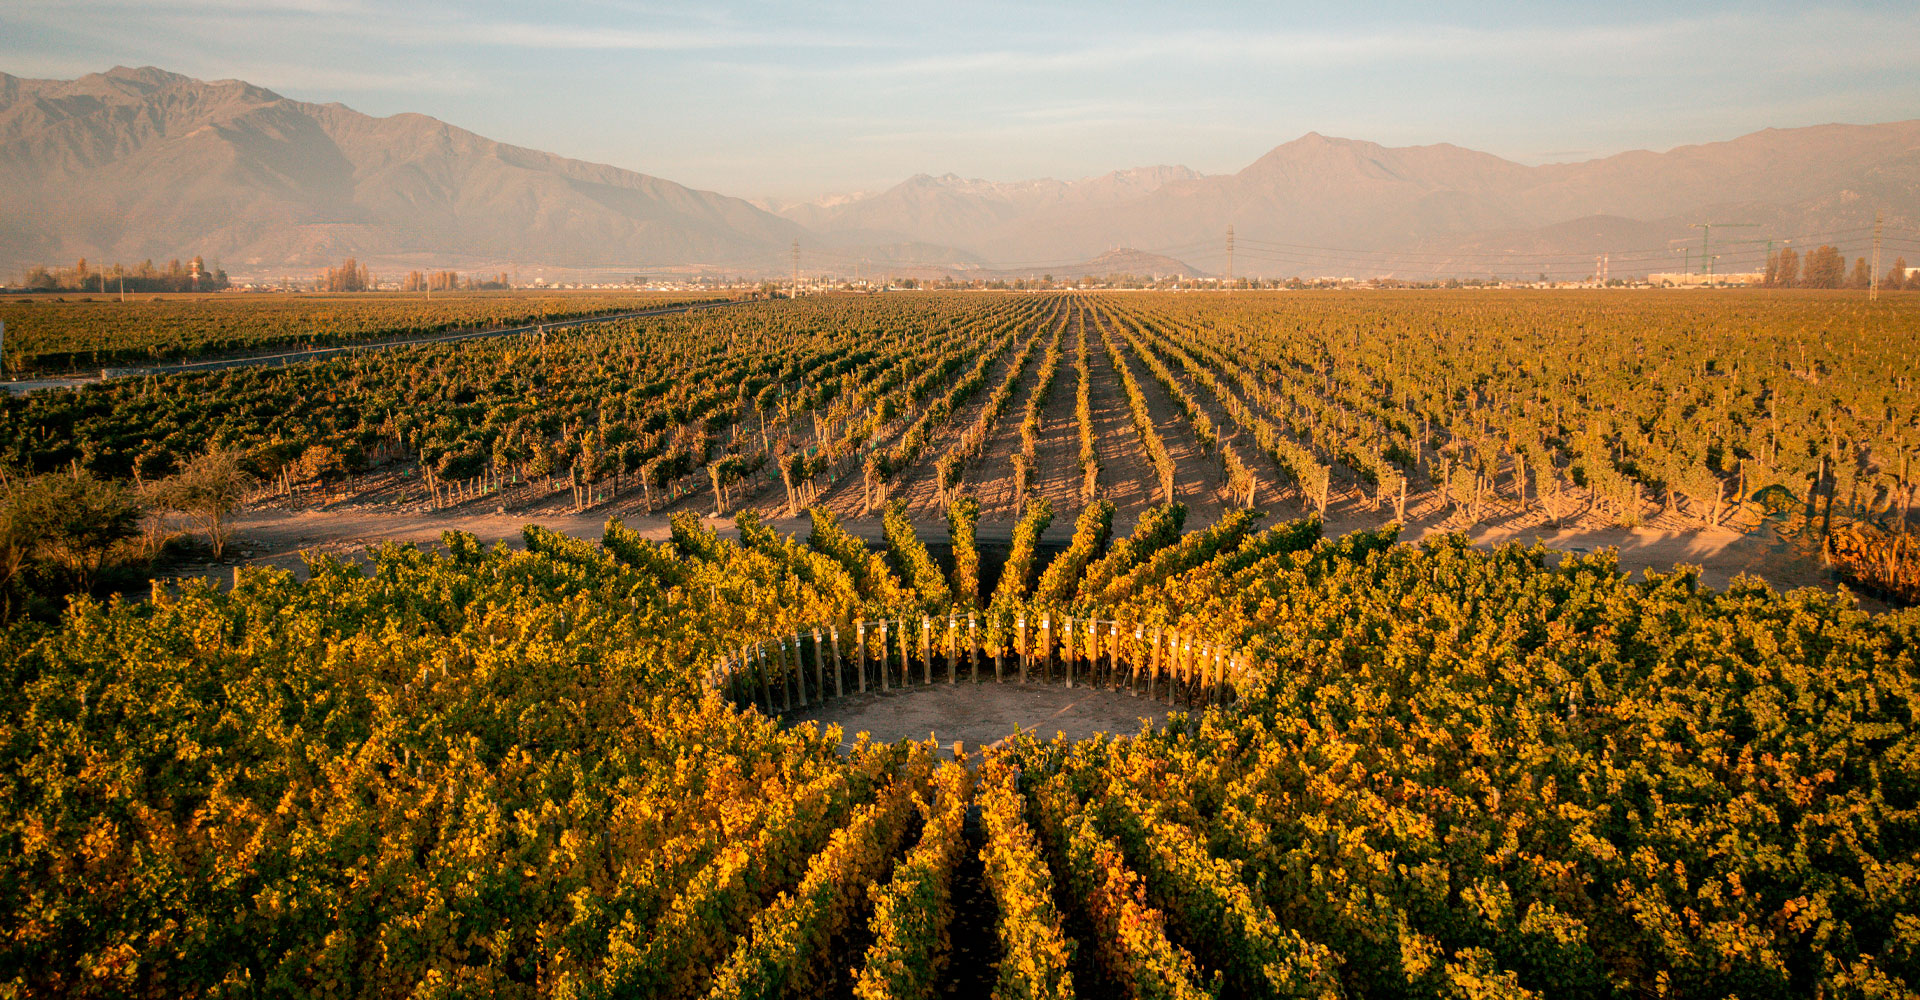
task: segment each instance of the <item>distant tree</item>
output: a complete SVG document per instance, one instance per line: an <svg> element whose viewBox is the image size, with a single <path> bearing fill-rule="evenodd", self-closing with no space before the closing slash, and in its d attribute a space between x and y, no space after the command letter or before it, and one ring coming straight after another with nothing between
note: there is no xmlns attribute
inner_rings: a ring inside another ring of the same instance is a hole
<svg viewBox="0 0 1920 1000"><path fill-rule="evenodd" d="M1775 271L1771 286L1787 288L1794 287L1800 284L1802 264L1799 254L1791 248L1782 248L1777 257Z"/></svg>
<svg viewBox="0 0 1920 1000"><path fill-rule="evenodd" d="M1882 279L1881 288L1895 290L1905 288L1907 281L1907 263L1904 257L1896 257L1891 267Z"/></svg>
<svg viewBox="0 0 1920 1000"><path fill-rule="evenodd" d="M1845 280L1845 260L1835 247L1824 245L1806 255L1802 283L1805 287L1831 289L1840 288Z"/></svg>
<svg viewBox="0 0 1920 1000"><path fill-rule="evenodd" d="M372 287L372 279L369 271L354 258L349 257L345 259L339 267L327 269L322 277L321 290L333 292L348 292L365 291Z"/></svg>
<svg viewBox="0 0 1920 1000"><path fill-rule="evenodd" d="M244 469L242 453L235 449L215 447L187 462L178 474L163 482L155 491L155 501L166 508L187 515L206 532L214 558L222 557L229 532L231 515L255 484L254 477ZM299 461L304 470L306 458L315 448L309 448Z"/></svg>
<svg viewBox="0 0 1920 1000"><path fill-rule="evenodd" d="M1864 290L1870 287L1872 278L1871 272L1867 259L1863 257L1856 257L1846 285L1850 288Z"/></svg>

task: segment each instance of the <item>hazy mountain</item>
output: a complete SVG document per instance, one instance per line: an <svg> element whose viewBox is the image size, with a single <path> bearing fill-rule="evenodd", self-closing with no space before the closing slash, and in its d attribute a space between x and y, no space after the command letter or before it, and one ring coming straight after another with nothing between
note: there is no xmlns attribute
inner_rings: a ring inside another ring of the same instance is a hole
<svg viewBox="0 0 1920 1000"><path fill-rule="evenodd" d="M921 173L881 192L830 196L811 202L782 206L780 214L821 234L835 234L882 241L912 238L957 247L1004 260L1022 259L986 248L1003 248L1020 243L1019 232L1033 220L1076 211L1099 212L1132 203L1175 181L1198 179L1201 175L1185 166L1160 166L1127 169L1076 181L1046 179L1006 182L966 179L950 173L938 177ZM1117 245L1113 243L1088 250L1089 255Z"/></svg>
<svg viewBox="0 0 1920 1000"><path fill-rule="evenodd" d="M1114 275L1129 275L1145 279L1164 277L1212 277L1209 273L1184 261L1164 255L1149 253L1126 247L1111 250L1084 262L1045 266L1039 270L1025 266L987 273L992 277L1013 277L1037 274L1049 274L1058 279L1075 279L1083 277L1103 278Z"/></svg>
<svg viewBox="0 0 1920 1000"><path fill-rule="evenodd" d="M73 81L26 80L0 74L0 242L10 268L87 256L128 262L200 252L236 273L305 272L350 254L386 266L436 265L487 270L515 265L629 269L696 263L755 270L778 266L779 252L801 229L746 202L631 172L495 142L420 114L370 117L340 105L302 103L238 81L203 82L158 70L119 68Z"/></svg>
<svg viewBox="0 0 1920 1000"><path fill-rule="evenodd" d="M1076 269L1101 263L1140 273L1220 271L1229 224L1239 237L1238 274L1529 274L1552 264L1584 274L1582 255L1614 250L1618 275L1680 266L1668 244L1698 236L1692 221L1756 223L1750 228L1715 231L1722 271L1755 264L1768 239L1859 239L1878 211L1894 232L1920 223L1920 121L1781 129L1658 153L1637 151L1580 163L1528 166L1448 144L1398 148L1311 133L1277 147L1236 173L1204 176L1182 166L1142 167L1079 180L990 181L920 174L884 190L788 204L752 203L632 172L501 144L421 115L372 118L340 105L299 103L239 81L202 82L154 69L119 69L69 82L0 77L0 268L88 257L127 262L201 252L237 274L308 273L351 253L390 273L397 266L564 268L603 273L696 268L784 276L797 237L807 273L1087 273Z"/></svg>
<svg viewBox="0 0 1920 1000"><path fill-rule="evenodd" d="M1137 198L1114 205L1037 212L1004 225L991 241L968 246L989 259L1073 260L1123 243L1218 263L1229 224L1242 241L1239 273L1442 273L1499 268L1495 254L1519 258L1613 250L1648 251L1630 259L1644 266L1672 240L1699 236L1687 224L1700 220L1757 223L1722 233L1729 238L1817 238L1870 225L1879 211L1889 226L1912 226L1920 216L1920 120L1879 125L1773 129L1725 142L1683 147L1665 153L1633 152L1582 163L1530 167L1448 144L1395 148L1312 133L1278 147L1235 174L1173 180ZM1728 265L1750 266L1765 253L1758 243L1728 251Z"/></svg>

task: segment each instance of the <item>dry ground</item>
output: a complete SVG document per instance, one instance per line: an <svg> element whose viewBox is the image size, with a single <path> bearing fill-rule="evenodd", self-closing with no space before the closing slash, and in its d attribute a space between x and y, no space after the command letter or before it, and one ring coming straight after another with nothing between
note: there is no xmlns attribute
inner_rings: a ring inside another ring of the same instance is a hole
<svg viewBox="0 0 1920 1000"><path fill-rule="evenodd" d="M1039 683L972 684L963 679L956 685L942 683L881 694L852 695L788 715L789 724L840 725L849 744L862 732L881 742L933 739L949 757L957 740L968 754L1020 732L1078 740L1100 733L1127 735L1138 731L1143 720L1162 722L1171 708L1166 703L1104 689Z"/></svg>
<svg viewBox="0 0 1920 1000"><path fill-rule="evenodd" d="M385 543L435 544L444 530L468 531L490 544L502 540L518 548L521 528L531 522L572 536L598 540L609 514L598 510L577 514L500 514L484 511L439 512L366 509L350 505L334 509L293 510L259 509L243 513L234 524L234 562L299 570L303 551L348 556ZM1738 574L1752 574L1781 590L1812 586L1834 589L1837 580L1803 545L1788 541L1770 527L1748 532L1723 529L1682 531L1657 528L1576 527L1560 528L1494 525L1465 530L1477 545L1539 542L1556 549L1593 552L1606 547L1618 548L1621 570L1637 574L1647 570L1665 572L1680 564L1700 566L1704 584L1722 589ZM629 518L626 523L649 539L664 540L670 535L666 518ZM847 529L875 544L884 538L879 521L875 518L844 521ZM981 543L1005 543L1011 539L1011 522L982 523L978 533ZM1379 524L1379 519L1331 519L1326 526L1329 536ZM1454 530L1444 524L1414 523L1401 532L1405 541ZM1072 517L1057 517L1042 539L1063 543L1072 533ZM811 524L805 517L768 521L777 531L805 536ZM176 575L231 576L227 567L199 565L182 568ZM1125 537L1137 520L1137 512L1115 516L1114 537ZM919 534L928 541L945 541L946 525L922 523ZM733 533L730 521L706 520L725 535ZM1189 519L1188 530L1206 526L1204 521ZM1297 511L1281 510L1275 517L1297 516Z"/></svg>

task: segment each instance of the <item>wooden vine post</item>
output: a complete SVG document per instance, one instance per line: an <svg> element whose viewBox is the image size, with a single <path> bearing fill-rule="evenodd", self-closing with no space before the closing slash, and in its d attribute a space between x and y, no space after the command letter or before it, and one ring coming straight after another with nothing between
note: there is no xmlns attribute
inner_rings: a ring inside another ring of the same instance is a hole
<svg viewBox="0 0 1920 1000"><path fill-rule="evenodd" d="M824 702L826 698L825 669L821 632L817 628L811 634L816 683L816 695L818 700Z"/></svg>
<svg viewBox="0 0 1920 1000"><path fill-rule="evenodd" d="M1144 629L1136 624L1134 631L1130 665L1131 669L1128 684L1129 693L1136 697L1140 696L1140 688L1139 684L1145 652L1143 645Z"/></svg>
<svg viewBox="0 0 1920 1000"><path fill-rule="evenodd" d="M923 683L929 686L933 684L933 659L931 641L931 618L923 614L922 625L920 632L920 657L923 670Z"/></svg>
<svg viewBox="0 0 1920 1000"><path fill-rule="evenodd" d="M866 675L866 623L862 620L856 622L855 662L857 677L857 692L864 694L867 688Z"/></svg>
<svg viewBox="0 0 1920 1000"><path fill-rule="evenodd" d="M896 624L895 630L897 634L900 659L900 686L904 689L911 685L911 667L912 631L910 622L904 620Z"/></svg>
<svg viewBox="0 0 1920 1000"><path fill-rule="evenodd" d="M1101 653L1100 630L1100 622L1090 619L1081 622L1084 639L1082 646L1088 686L1099 686L1103 683L1100 658Z"/></svg>
<svg viewBox="0 0 1920 1000"><path fill-rule="evenodd" d="M771 674L766 663L764 643L755 645L753 653L757 683L766 714L772 715L776 712L772 695L772 685Z"/></svg>
<svg viewBox="0 0 1920 1000"><path fill-rule="evenodd" d="M1070 689L1074 687L1075 674L1074 665L1074 623L1072 617L1065 617L1063 626L1062 657L1065 673L1065 679L1066 687Z"/></svg>
<svg viewBox="0 0 1920 1000"><path fill-rule="evenodd" d="M1045 681L1051 682L1054 663L1054 629L1050 612L1042 618L1039 654Z"/></svg>
<svg viewBox="0 0 1920 1000"><path fill-rule="evenodd" d="M778 658L777 662L781 677L781 684L783 700L783 710L791 711L796 705L794 686L795 678L790 668L787 656L787 642L782 639L777 654ZM798 694L798 704L804 706L804 688Z"/></svg>
<svg viewBox="0 0 1920 1000"><path fill-rule="evenodd" d="M1156 687L1162 664L1161 639L1161 630L1156 627L1151 630L1149 642L1147 697L1150 701L1156 699Z"/></svg>
<svg viewBox="0 0 1920 1000"><path fill-rule="evenodd" d="M835 698L844 697L844 668L841 655L839 637L837 626L832 626L830 632L834 668Z"/></svg>
<svg viewBox="0 0 1920 1000"><path fill-rule="evenodd" d="M979 671L980 651L975 612L969 611L967 629L968 658L971 672L970 679L973 684L979 684Z"/></svg>
<svg viewBox="0 0 1920 1000"><path fill-rule="evenodd" d="M1027 623L1023 613L1017 619L1017 643L1016 650L1019 667L1019 682L1024 685L1028 682L1028 660Z"/></svg>
<svg viewBox="0 0 1920 1000"><path fill-rule="evenodd" d="M957 614L950 614L949 619L945 646L948 681L949 685L956 684L956 661L958 657L958 646L959 638L958 631Z"/></svg>

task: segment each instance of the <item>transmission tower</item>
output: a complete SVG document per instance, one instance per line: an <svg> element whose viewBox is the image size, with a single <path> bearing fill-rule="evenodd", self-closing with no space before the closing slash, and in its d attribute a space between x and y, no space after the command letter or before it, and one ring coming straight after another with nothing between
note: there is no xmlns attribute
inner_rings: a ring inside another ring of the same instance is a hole
<svg viewBox="0 0 1920 1000"><path fill-rule="evenodd" d="M1608 281L1609 275L1610 253L1604 253L1599 256L1597 263L1597 284L1604 287Z"/></svg>
<svg viewBox="0 0 1920 1000"><path fill-rule="evenodd" d="M1710 287L1713 283L1713 258L1709 250L1710 233L1715 226L1723 228L1734 227L1757 227L1758 223L1728 223L1703 221L1698 223L1691 224L1690 228L1702 228L1702 258L1704 262L1705 276L1705 283Z"/></svg>
<svg viewBox="0 0 1920 1000"><path fill-rule="evenodd" d="M1873 235L1872 258L1869 279L1869 302L1877 301L1880 278L1882 223L1881 216L1876 213Z"/></svg>
<svg viewBox="0 0 1920 1000"><path fill-rule="evenodd" d="M799 294L800 280L800 246L797 237L793 239L791 251L792 269L792 280L790 298L797 298Z"/></svg>
<svg viewBox="0 0 1920 1000"><path fill-rule="evenodd" d="M1234 226L1230 224L1227 228L1226 239L1226 287L1229 295L1233 287L1233 260L1235 245L1235 231Z"/></svg>

